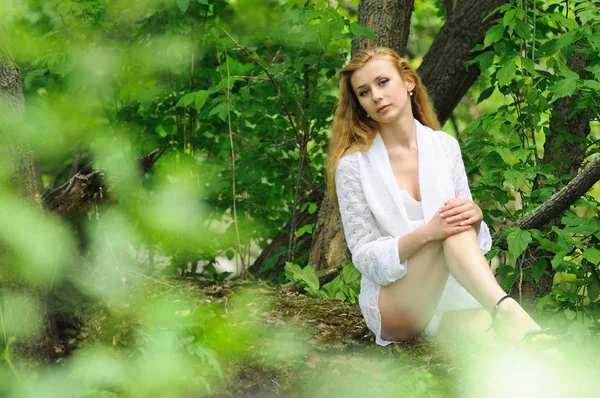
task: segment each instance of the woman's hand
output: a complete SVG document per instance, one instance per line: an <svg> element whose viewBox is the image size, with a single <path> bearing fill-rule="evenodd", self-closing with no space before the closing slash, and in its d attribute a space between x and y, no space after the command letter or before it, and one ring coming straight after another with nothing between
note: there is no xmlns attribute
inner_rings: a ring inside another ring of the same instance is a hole
<svg viewBox="0 0 600 398"><path fill-rule="evenodd" d="M461 226L472 226L478 229L483 217L481 209L471 200L464 198L454 198L446 201L443 206L438 212L441 218L445 220L449 224L457 224Z"/></svg>
<svg viewBox="0 0 600 398"><path fill-rule="evenodd" d="M460 221L449 223L447 219L443 219L441 216L441 208L440 211L436 212L428 223L424 225L426 238L429 241L433 241L442 240L446 238L455 234L469 230L472 227L469 225L460 225Z"/></svg>

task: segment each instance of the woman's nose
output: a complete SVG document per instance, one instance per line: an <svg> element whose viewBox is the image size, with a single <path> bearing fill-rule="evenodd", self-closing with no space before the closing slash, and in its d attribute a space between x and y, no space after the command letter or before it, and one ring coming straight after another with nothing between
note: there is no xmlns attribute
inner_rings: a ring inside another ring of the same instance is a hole
<svg viewBox="0 0 600 398"><path fill-rule="evenodd" d="M382 94L380 90L376 89L372 89L372 97L374 101L378 101L382 99Z"/></svg>

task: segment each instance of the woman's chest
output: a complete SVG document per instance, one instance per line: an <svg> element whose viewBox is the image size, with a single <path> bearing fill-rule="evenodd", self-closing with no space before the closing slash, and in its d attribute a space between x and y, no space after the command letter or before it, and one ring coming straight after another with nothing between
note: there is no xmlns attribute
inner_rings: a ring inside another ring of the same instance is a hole
<svg viewBox="0 0 600 398"><path fill-rule="evenodd" d="M389 154L390 162L394 177L398 186L402 190L406 190L415 200L419 201L421 200L419 187L418 168L418 159L416 151L415 153Z"/></svg>

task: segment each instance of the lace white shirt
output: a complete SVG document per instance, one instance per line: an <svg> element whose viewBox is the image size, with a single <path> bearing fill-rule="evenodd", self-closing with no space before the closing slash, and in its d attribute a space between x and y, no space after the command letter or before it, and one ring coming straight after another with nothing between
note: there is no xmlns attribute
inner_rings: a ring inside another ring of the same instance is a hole
<svg viewBox="0 0 600 398"><path fill-rule="evenodd" d="M407 272L407 260L400 262L398 243L399 236L390 236L376 219L367 204L361 181L359 162L360 153L355 152L341 158L336 170L335 180L339 206L347 244L352 256L353 263L362 275L359 302L366 324L375 335L377 345L387 345L393 342L381 338L381 317L378 305L380 287L402 278ZM431 335L436 332L444 312L480 307L479 303L450 275L435 313L424 332ZM455 197L472 199L458 141L444 132L434 131L436 137L442 145L453 182ZM487 225L482 221L478 236L480 249L485 253L491 248L491 238ZM411 231L422 223L411 223Z"/></svg>

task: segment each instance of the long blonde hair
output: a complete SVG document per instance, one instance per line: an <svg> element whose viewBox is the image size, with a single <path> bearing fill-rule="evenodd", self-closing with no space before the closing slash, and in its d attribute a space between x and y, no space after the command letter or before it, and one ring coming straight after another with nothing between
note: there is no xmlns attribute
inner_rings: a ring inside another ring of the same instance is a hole
<svg viewBox="0 0 600 398"><path fill-rule="evenodd" d="M414 81L415 85L411 99L411 106L414 117L423 124L435 130L440 130L440 125L430 100L420 78L405 59L401 57L394 50L384 47L367 48L356 54L346 66L342 68L339 74L340 95L333 122L333 130L328 154L327 169L328 194L334 207L338 206L335 183L335 171L341 157L349 153L368 150L376 134L377 128L377 123L368 117L359 102L351 85L351 78L354 72L362 67L373 58L379 57L390 60L396 67L403 80L409 79Z"/></svg>

